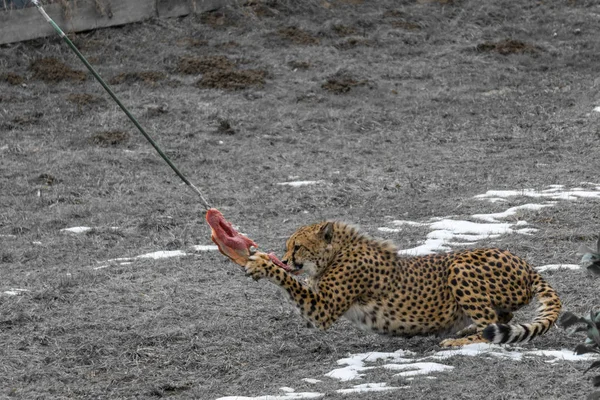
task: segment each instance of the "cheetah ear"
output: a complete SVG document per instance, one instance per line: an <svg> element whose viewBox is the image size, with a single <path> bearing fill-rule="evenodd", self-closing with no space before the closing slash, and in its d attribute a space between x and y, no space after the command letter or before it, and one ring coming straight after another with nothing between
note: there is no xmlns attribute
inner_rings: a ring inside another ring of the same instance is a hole
<svg viewBox="0 0 600 400"><path fill-rule="evenodd" d="M319 233L322 238L325 242L330 243L332 239L333 235L334 222L327 222L326 224L321 227Z"/></svg>

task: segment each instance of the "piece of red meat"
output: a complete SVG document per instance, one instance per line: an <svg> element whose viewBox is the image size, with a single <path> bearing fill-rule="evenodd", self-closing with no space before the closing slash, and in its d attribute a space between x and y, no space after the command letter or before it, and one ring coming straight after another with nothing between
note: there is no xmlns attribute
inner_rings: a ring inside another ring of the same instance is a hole
<svg viewBox="0 0 600 400"><path fill-rule="evenodd" d="M212 230L211 235L211 239L218 247L220 252L242 267L247 263L249 256L253 253L250 248L254 247L254 252L258 246L254 241L236 231L231 224L224 217L221 212L216 209L212 208L206 212L206 220ZM281 262L274 253L269 253L268 256L274 263L285 270L289 271L289 267Z"/></svg>

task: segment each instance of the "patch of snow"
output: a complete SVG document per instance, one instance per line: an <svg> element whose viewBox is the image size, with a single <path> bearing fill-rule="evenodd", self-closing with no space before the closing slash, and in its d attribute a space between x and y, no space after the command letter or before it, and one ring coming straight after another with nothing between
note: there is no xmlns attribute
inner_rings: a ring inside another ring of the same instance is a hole
<svg viewBox="0 0 600 400"><path fill-rule="evenodd" d="M500 235L512 233L527 234L536 231L531 228L516 228L525 225L524 220L517 223L500 223L496 222L482 223L467 221L450 219L446 218L425 224L433 231L429 232L425 241L422 245L412 248L399 250L398 254L410 256L430 254L441 251L450 251L450 243L465 245L459 241L463 240L471 244L480 240L499 238Z"/></svg>
<svg viewBox="0 0 600 400"><path fill-rule="evenodd" d="M487 199L489 201L487 202L493 203L502 202L506 202L508 201L504 198L498 197L491 197Z"/></svg>
<svg viewBox="0 0 600 400"><path fill-rule="evenodd" d="M532 350L510 351L506 348L495 344L479 343L464 346L458 349L444 350L437 352L429 356L422 359L427 359L431 358L441 360L460 355L465 356L491 356L509 359L516 361L520 361L525 357L547 357L552 358L546 362L553 363L559 361L588 361L598 359L597 355L591 353L587 354L577 355L572 351L564 349L560 350Z"/></svg>
<svg viewBox="0 0 600 400"><path fill-rule="evenodd" d="M396 387L392 386L387 386L387 383L371 383L355 385L351 388L345 389L340 389L336 390L337 393L344 394L358 393L373 392L378 392L394 390L409 388L409 386Z"/></svg>
<svg viewBox="0 0 600 400"><path fill-rule="evenodd" d="M173 251L159 251L140 255L135 257L135 258L142 259L147 258L158 259L187 256L186 255L188 254L180 250L175 250Z"/></svg>
<svg viewBox="0 0 600 400"><path fill-rule="evenodd" d="M8 290L3 292L6 295L12 296L16 296L24 294L25 292L29 292L29 290L28 289L24 289L12 288Z"/></svg>
<svg viewBox="0 0 600 400"><path fill-rule="evenodd" d="M346 365L346 367L335 369L324 375L342 381L347 381L357 379L363 376L362 372L376 367L366 367L365 362L375 362L379 360L384 360L392 362L410 362L413 360L405 357L415 354L412 352L403 350L399 350L395 352L377 352L353 354L349 357L341 359L337 361L337 365Z"/></svg>
<svg viewBox="0 0 600 400"><path fill-rule="evenodd" d="M593 111L596 112L600 112L600 106L598 106L594 108Z"/></svg>
<svg viewBox="0 0 600 400"><path fill-rule="evenodd" d="M425 226L429 225L426 223L422 223L413 221L403 220L395 220L391 221L392 224L400 226L402 225L417 226Z"/></svg>
<svg viewBox="0 0 600 400"><path fill-rule="evenodd" d="M429 356L424 357L421 360L431 359L442 360L457 356L490 356L511 359L517 361L521 361L523 354L515 351L509 351L499 345L484 343L476 343L453 349L439 351Z"/></svg>
<svg viewBox="0 0 600 400"><path fill-rule="evenodd" d="M83 233L88 231L92 229L91 227L81 226L79 227L74 227L61 229L61 231L73 233Z"/></svg>
<svg viewBox="0 0 600 400"><path fill-rule="evenodd" d="M383 227L379 227L378 230L382 232L391 233L396 233L401 232L401 229L391 228Z"/></svg>
<svg viewBox="0 0 600 400"><path fill-rule="evenodd" d="M192 251L213 251L218 250L218 246L214 245L196 245L191 248Z"/></svg>
<svg viewBox="0 0 600 400"><path fill-rule="evenodd" d="M600 191L597 186L593 191L580 188L574 188L566 191L562 185L550 185L549 188L541 191L537 191L533 189L511 190L490 190L483 194L477 195L474 197L477 199L499 198L518 197L518 196L536 198L545 198L555 200L574 200L581 197L600 198Z"/></svg>
<svg viewBox="0 0 600 400"><path fill-rule="evenodd" d="M476 214L472 215L473 218L489 222L499 222L498 219L502 219L514 215L521 210L538 210L543 208L552 206L554 204L526 204L518 206L512 207L503 212L498 213L486 214Z"/></svg>
<svg viewBox="0 0 600 400"><path fill-rule="evenodd" d="M16 238L16 235L8 234L2 234L1 236L0 234L0 238L9 238L11 239Z"/></svg>
<svg viewBox="0 0 600 400"><path fill-rule="evenodd" d="M450 232L454 235L459 234L473 234L477 235L482 239L494 234L504 234L512 232L512 228L514 224L508 223L477 223L468 221L452 220L447 219L441 221L435 222L430 225L431 229L438 230L442 230Z"/></svg>
<svg viewBox="0 0 600 400"><path fill-rule="evenodd" d="M371 368L364 367L363 362L358 363L349 365L345 367L341 368L335 369L325 374L325 376L342 381L348 381L364 377L360 372ZM339 362L342 360L338 360L338 364Z"/></svg>
<svg viewBox="0 0 600 400"><path fill-rule="evenodd" d="M545 265L533 268L537 271L542 272L552 270L564 269L577 270L581 268L580 265L574 264L548 264L550 265Z"/></svg>
<svg viewBox="0 0 600 400"><path fill-rule="evenodd" d="M558 361L590 361L595 360L599 357L593 353L589 353L578 355L571 350L564 349L560 350L541 350L529 351L525 354L531 356L550 357L550 360L545 361L549 363L554 363Z"/></svg>
<svg viewBox="0 0 600 400"><path fill-rule="evenodd" d="M288 387L280 387L279 389L284 392L290 393L295 392L295 389Z"/></svg>
<svg viewBox="0 0 600 400"><path fill-rule="evenodd" d="M282 395L267 395L254 397L240 396L230 396L222 397L215 400L285 400L308 399L322 398L325 395L323 393L311 392L293 392L291 393L286 393Z"/></svg>
<svg viewBox="0 0 600 400"><path fill-rule="evenodd" d="M111 259L104 261L102 265L92 268L95 270L103 269L108 267L107 263L115 263L119 265L127 265L139 259L152 259L156 260L177 257L182 257L190 255L182 250L174 250L172 251L158 251L144 254L133 257L127 257Z"/></svg>
<svg viewBox="0 0 600 400"><path fill-rule="evenodd" d="M277 183L277 185L288 186L297 187L310 185L321 184L325 182L321 180L314 181L310 181L306 180L308 181L293 181L283 182Z"/></svg>
<svg viewBox="0 0 600 400"><path fill-rule="evenodd" d="M446 245L446 240L442 239L427 239L422 245L412 248L399 250L397 254L404 255L408 255L413 256L430 254L441 251L451 251L450 247Z"/></svg>
<svg viewBox="0 0 600 400"><path fill-rule="evenodd" d="M314 384L322 382L321 380L312 378L303 378L302 380L308 383Z"/></svg>
<svg viewBox="0 0 600 400"><path fill-rule="evenodd" d="M394 220L389 223L396 226L408 225L413 226L426 226L432 231L427 234L425 242L413 248L399 250L400 255L418 256L453 250L451 246L468 246L475 245L479 240L494 239L507 234L515 234L529 235L535 233L537 229L527 227L527 221L520 221L507 223L499 220L515 215L519 210L537 210L555 205L558 200L574 200L578 198L600 198L600 184L586 182L581 185L595 186L594 191L583 187L576 187L567 190L564 185L550 185L539 192L533 189L511 190L490 190L483 194L474 196L474 198L495 202L506 201L507 198L520 196L546 199L551 200L543 204L525 204L511 207L502 212L485 214L475 214L470 217L483 222L477 222L458 220L453 217L432 218L427 222L423 222L400 220ZM390 233L396 233L395 228L382 227L378 230Z"/></svg>
<svg viewBox="0 0 600 400"><path fill-rule="evenodd" d="M454 367L442 364L431 362L411 362L413 363L401 364L386 364L381 367L383 368L396 371L400 370L404 371L394 375L397 376L401 376L406 377L420 375L426 375L435 372L446 372L454 369Z"/></svg>

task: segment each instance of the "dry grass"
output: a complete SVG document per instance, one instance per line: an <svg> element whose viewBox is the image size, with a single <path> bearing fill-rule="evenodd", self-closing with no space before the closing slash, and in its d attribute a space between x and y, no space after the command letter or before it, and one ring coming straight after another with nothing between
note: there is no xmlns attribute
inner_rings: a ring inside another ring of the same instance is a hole
<svg viewBox="0 0 600 400"><path fill-rule="evenodd" d="M600 56L593 5L579 2L471 1L335 1L323 2L261 1L196 17L139 24L78 35L90 47L85 50L103 76L123 78L113 89L178 165L215 205L265 249L281 251L285 237L300 225L322 219L340 219L356 223L373 236L391 218L422 220L437 216L495 212L529 200L515 199L504 205L482 203L471 198L490 189L543 188L552 183L576 186L585 181L597 181L600 114L591 111L598 103L596 86ZM14 86L11 79L0 78L0 236L1 291L19 287L30 291L15 297L0 295L0 343L3 365L0 395L21 398L214 398L227 395L260 395L276 393L279 387L293 385L299 391L316 389L300 380L308 376L320 378L348 353L405 348L424 353L437 348L437 338L391 338L361 333L343 321L324 333L308 329L271 284L253 282L218 253L200 253L189 257L157 261L147 260L95 270L104 260L210 243L200 205L110 100L99 102L85 94L106 98L59 38L0 47L0 65L25 80ZM428 399L581 398L591 390L579 364L519 363L478 359L449 359L456 373L411 382L410 397ZM506 247L536 264L577 261L578 244L592 241L600 220L597 202L581 200L521 215L539 232L531 236L508 236L481 244ZM571 311L582 313L598 299L598 283L577 270L545 273ZM217 71L200 71L202 78L177 71L179 59L235 59L235 66L220 71L231 75L214 78ZM578 341L556 329L527 347L570 348ZM427 231L411 229L388 237L404 248L416 245ZM322 85L340 75L361 83L338 95ZM274 185L291 178L325 181L320 185L297 188ZM342 383L327 380L319 389L333 399ZM67 234L61 228L84 225L95 228L84 234ZM36 60L55 58L48 73L38 69ZM366 395L378 399L398 398L397 392ZM139 71L155 72L148 85ZM397 384L389 376L368 376ZM208 77L219 84L200 84Z"/></svg>

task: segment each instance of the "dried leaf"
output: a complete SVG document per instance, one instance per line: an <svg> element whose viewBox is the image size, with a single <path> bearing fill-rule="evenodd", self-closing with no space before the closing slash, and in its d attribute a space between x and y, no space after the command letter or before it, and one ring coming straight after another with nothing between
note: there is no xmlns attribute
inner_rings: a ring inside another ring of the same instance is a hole
<svg viewBox="0 0 600 400"><path fill-rule="evenodd" d="M593 339L596 344L596 345L600 347L600 332L594 321L595 317L594 312L590 310L590 314L589 321L587 318L586 321L588 324L589 329L588 330L588 337L592 339Z"/></svg>
<svg viewBox="0 0 600 400"><path fill-rule="evenodd" d="M559 323L565 329L577 324L581 323L585 323L585 319L574 314L570 312L565 312L561 317Z"/></svg>
<svg viewBox="0 0 600 400"><path fill-rule="evenodd" d="M597 261L587 266L587 269L596 275L600 275L600 261Z"/></svg>
<svg viewBox="0 0 600 400"><path fill-rule="evenodd" d="M586 373L590 370L595 368L599 368L600 366L600 360L597 360L592 363L584 373Z"/></svg>
<svg viewBox="0 0 600 400"><path fill-rule="evenodd" d="M583 344L580 344L576 346L574 350L575 354L580 355L590 353L598 353L598 350L592 347L587 346Z"/></svg>

